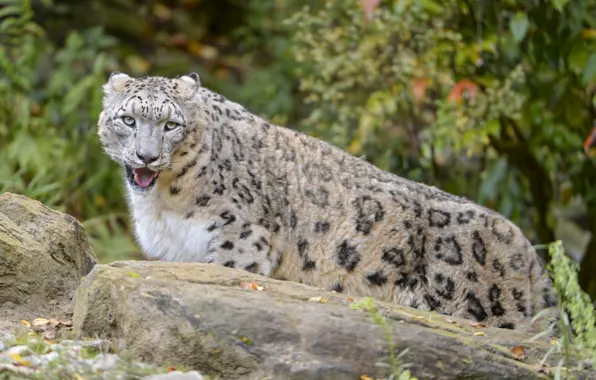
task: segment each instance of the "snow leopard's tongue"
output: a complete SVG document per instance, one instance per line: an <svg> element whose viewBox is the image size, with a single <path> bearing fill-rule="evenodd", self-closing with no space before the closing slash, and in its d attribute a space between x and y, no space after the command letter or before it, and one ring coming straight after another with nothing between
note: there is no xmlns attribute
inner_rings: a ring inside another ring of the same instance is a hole
<svg viewBox="0 0 596 380"><path fill-rule="evenodd" d="M146 168L140 168L134 169L134 179L135 181L140 187L145 188L149 186L152 180L156 177L157 173L145 167Z"/></svg>

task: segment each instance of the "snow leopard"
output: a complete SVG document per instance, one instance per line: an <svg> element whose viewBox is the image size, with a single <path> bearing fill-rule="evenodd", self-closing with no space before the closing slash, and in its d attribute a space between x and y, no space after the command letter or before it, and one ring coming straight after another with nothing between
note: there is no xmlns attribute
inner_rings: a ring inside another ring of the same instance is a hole
<svg viewBox="0 0 596 380"><path fill-rule="evenodd" d="M404 306L456 316L502 328L517 329L528 328L530 318L540 310L556 305L552 284L541 258L518 227L499 213L464 198L383 170L326 142L289 128L275 125L235 102L205 87L196 73L170 78L155 76L137 78L115 71L104 86L103 108L99 116L98 135L106 154L121 166L136 238L145 256L150 259L181 262L200 262L240 269L272 278L303 283L352 296L366 296Z"/></svg>

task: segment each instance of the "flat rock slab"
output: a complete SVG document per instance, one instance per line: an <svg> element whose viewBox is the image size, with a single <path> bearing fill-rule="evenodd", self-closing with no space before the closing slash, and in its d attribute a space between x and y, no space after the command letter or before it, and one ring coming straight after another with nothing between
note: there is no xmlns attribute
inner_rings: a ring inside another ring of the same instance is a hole
<svg viewBox="0 0 596 380"><path fill-rule="evenodd" d="M390 371L374 364L388 359L388 340L367 311L353 309L348 305L354 301L347 296L299 284L269 279L243 271L207 264L126 261L96 266L84 280L75 297L74 329L77 336L95 336L110 340L131 350L137 359L162 365L182 365L224 379L359 379L363 373L373 378L386 377ZM531 379L548 378L535 370L535 364L551 346L544 339L529 343L530 335L515 331L473 326L467 321L380 302L374 302L378 312L387 321L397 352L409 348L403 359L417 378L448 379L461 378L480 379ZM528 357L523 361L516 360L510 350L522 345ZM242 283L255 283L265 289L247 286Z"/></svg>
<svg viewBox="0 0 596 380"><path fill-rule="evenodd" d="M50 209L39 202L23 196L4 192L0 197L0 320L8 321L39 317L62 317L70 312L73 297L82 277L89 273L98 261L90 246L84 229L76 219L66 214Z"/></svg>

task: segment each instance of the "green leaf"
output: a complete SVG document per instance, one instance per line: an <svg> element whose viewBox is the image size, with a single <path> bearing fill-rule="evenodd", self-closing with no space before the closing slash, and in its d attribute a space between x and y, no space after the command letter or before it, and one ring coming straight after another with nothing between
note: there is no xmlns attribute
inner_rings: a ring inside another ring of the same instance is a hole
<svg viewBox="0 0 596 380"><path fill-rule="evenodd" d="M77 84L73 86L64 99L62 111L65 115L72 113L78 106L86 100L85 92L95 84L95 78L92 76L87 76L79 81Z"/></svg>
<svg viewBox="0 0 596 380"><path fill-rule="evenodd" d="M582 43L574 44L570 51L567 59L569 64L569 69L575 73L579 75L582 73L588 59L588 52L585 45L582 40Z"/></svg>
<svg viewBox="0 0 596 380"><path fill-rule="evenodd" d="M23 21L19 19L15 18L7 18L0 23L0 32L9 32L12 28L16 29L20 26L22 26Z"/></svg>
<svg viewBox="0 0 596 380"><path fill-rule="evenodd" d="M596 53L592 53L589 57L585 67L584 68L582 79L583 84L585 85L593 81L596 75Z"/></svg>
<svg viewBox="0 0 596 380"><path fill-rule="evenodd" d="M558 11L562 11L566 4L567 4L569 0L551 0L551 3L555 9L556 8Z"/></svg>
<svg viewBox="0 0 596 380"><path fill-rule="evenodd" d="M246 344L252 346L254 344L253 341L248 338L244 336L242 338L241 336L241 341Z"/></svg>
<svg viewBox="0 0 596 380"><path fill-rule="evenodd" d="M23 9L21 5L14 5L10 6L7 6L1 9L0 10L0 18L6 17L7 16L11 16L18 15L23 12Z"/></svg>
<svg viewBox="0 0 596 380"><path fill-rule="evenodd" d="M517 43L521 42L525 37L527 33L529 26L529 21L527 16L525 13L518 11L515 15L511 20L509 25L514 41Z"/></svg>

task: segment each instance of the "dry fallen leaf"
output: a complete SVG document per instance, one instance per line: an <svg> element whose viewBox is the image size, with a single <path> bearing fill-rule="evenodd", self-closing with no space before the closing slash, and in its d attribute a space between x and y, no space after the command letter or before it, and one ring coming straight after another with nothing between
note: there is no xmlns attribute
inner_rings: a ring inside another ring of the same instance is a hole
<svg viewBox="0 0 596 380"><path fill-rule="evenodd" d="M240 287L246 289L250 289L259 291L263 291L264 289L264 287L259 285L255 283L245 282L241 282L240 285Z"/></svg>
<svg viewBox="0 0 596 380"><path fill-rule="evenodd" d="M23 366L30 366L32 363L28 361L23 360L21 356L18 354L11 354L10 357L17 363L14 363L14 365Z"/></svg>
<svg viewBox="0 0 596 380"><path fill-rule="evenodd" d="M450 323L455 324L458 322L453 320L452 320L448 318L444 318L444 320Z"/></svg>
<svg viewBox="0 0 596 380"><path fill-rule="evenodd" d="M522 361L526 359L527 357L527 355L523 347L521 346L515 346L511 351L513 358L517 360Z"/></svg>
<svg viewBox="0 0 596 380"><path fill-rule="evenodd" d="M21 322L20 320L21 324L26 325L24 326L30 327L31 323L26 320L21 320Z"/></svg>
<svg viewBox="0 0 596 380"><path fill-rule="evenodd" d="M487 335L483 332L476 332L472 335L477 336L485 336Z"/></svg>
<svg viewBox="0 0 596 380"><path fill-rule="evenodd" d="M540 360L538 360L538 361L535 365L534 369L538 372L544 373L548 375L550 372L549 364L548 363L544 363Z"/></svg>
<svg viewBox="0 0 596 380"><path fill-rule="evenodd" d="M361 375L360 377L360 380L374 380L374 379L364 374L365 375Z"/></svg>
<svg viewBox="0 0 596 380"><path fill-rule="evenodd" d="M37 331L39 329L46 326L59 327L70 327L74 324L71 320L61 319L53 319L37 318L32 321L32 323L33 329Z"/></svg>
<svg viewBox="0 0 596 380"><path fill-rule="evenodd" d="M56 325L58 326L71 327L73 326L73 324L72 320L58 319L59 320L51 319L51 321L56 321Z"/></svg>
<svg viewBox="0 0 596 380"><path fill-rule="evenodd" d="M323 298L319 296L317 297L313 297L309 298L308 302L322 303L326 303L328 301L324 299Z"/></svg>
<svg viewBox="0 0 596 380"><path fill-rule="evenodd" d="M168 367L168 371L171 372L176 371L176 368L174 367Z"/></svg>
<svg viewBox="0 0 596 380"><path fill-rule="evenodd" d="M347 297L348 302L350 302L350 303L354 302L354 299L351 297Z"/></svg>
<svg viewBox="0 0 596 380"><path fill-rule="evenodd" d="M35 318L32 322L30 326L34 331L38 332L42 332L50 323L51 322L47 319L41 318Z"/></svg>
<svg viewBox="0 0 596 380"><path fill-rule="evenodd" d="M35 318L28 326L32 331L29 332L30 336L34 332L43 333L44 338L50 340L56 338L57 330L63 328L72 328L72 321L64 319L55 319Z"/></svg>

